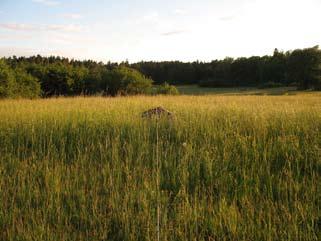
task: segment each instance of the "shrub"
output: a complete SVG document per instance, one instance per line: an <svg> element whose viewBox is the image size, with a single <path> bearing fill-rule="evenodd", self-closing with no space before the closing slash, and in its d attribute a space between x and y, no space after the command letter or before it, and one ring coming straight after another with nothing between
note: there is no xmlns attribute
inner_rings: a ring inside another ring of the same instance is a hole
<svg viewBox="0 0 321 241"><path fill-rule="evenodd" d="M71 69L66 66L62 64L51 64L46 70L46 72L42 81L42 89L45 97L57 96L64 95L68 95L72 93L72 87L74 83L73 77Z"/></svg>
<svg viewBox="0 0 321 241"><path fill-rule="evenodd" d="M15 82L14 73L4 61L0 59L0 97L2 98L13 97L14 95L14 89L16 84Z"/></svg>
<svg viewBox="0 0 321 241"><path fill-rule="evenodd" d="M165 95L179 95L179 92L177 88L176 87L165 82L165 83L161 85L156 88L156 94Z"/></svg>
<svg viewBox="0 0 321 241"><path fill-rule="evenodd" d="M120 67L110 71L106 71L103 76L103 88L106 95L116 96L117 95L131 95L146 94L150 93L153 81L145 76L137 70L126 67Z"/></svg>
<svg viewBox="0 0 321 241"><path fill-rule="evenodd" d="M17 97L28 98L35 98L40 96L41 90L40 85L37 78L29 74L22 69L18 68L12 70L4 61L0 60L0 98L13 98Z"/></svg>
<svg viewBox="0 0 321 241"><path fill-rule="evenodd" d="M39 82L37 78L25 72L24 70L20 69L15 69L15 74L16 86L14 91L16 96L18 97L27 98L31 98L31 99L39 97L41 94L41 87Z"/></svg>

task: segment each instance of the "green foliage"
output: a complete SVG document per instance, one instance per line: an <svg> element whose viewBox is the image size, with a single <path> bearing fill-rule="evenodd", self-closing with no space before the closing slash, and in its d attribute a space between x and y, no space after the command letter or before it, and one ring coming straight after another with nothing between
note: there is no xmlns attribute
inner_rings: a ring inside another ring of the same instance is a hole
<svg viewBox="0 0 321 241"><path fill-rule="evenodd" d="M149 94L151 89L152 80L146 77L138 71L134 69L116 64L109 63L105 65L102 63L98 63L91 61L75 61L57 57L44 58L38 55L38 56L27 58L10 58L3 61L8 63L7 68L12 75L16 70L19 70L19 75L23 75L22 71L25 71L24 77L33 77L38 79L41 85L41 89L43 97L60 96L91 95L101 94L114 96L119 95L126 95ZM17 89L12 91L18 92ZM37 90L35 93L39 93Z"/></svg>
<svg viewBox="0 0 321 241"><path fill-rule="evenodd" d="M29 74L22 69L15 69L14 71L15 73L16 87L14 91L15 95L16 96L24 98L36 98L40 97L41 93L41 87L38 79L35 77Z"/></svg>
<svg viewBox="0 0 321 241"><path fill-rule="evenodd" d="M188 63L178 62L142 62L132 65L146 75L154 79L156 84L160 84L167 80L172 84L184 85L191 84L198 84L203 87L255 87L262 86L270 82L286 86L296 82L304 89L309 88L318 89L321 84L320 77L321 60L320 50L317 46L312 48L283 52L275 49L272 56L265 56L261 57L255 56L247 58L242 57L237 59L227 58L223 60L215 60L209 63L199 62Z"/></svg>
<svg viewBox="0 0 321 241"><path fill-rule="evenodd" d="M73 96L74 95L86 94L86 84L85 80L89 73L89 70L86 68L82 66L80 67L74 67L71 72L71 77L73 80L73 82L70 87L70 90Z"/></svg>
<svg viewBox="0 0 321 241"><path fill-rule="evenodd" d="M105 72L103 76L104 90L106 95L116 96L117 95L132 95L145 94L150 93L152 84L152 80L147 78L139 72L137 70L122 66L110 71Z"/></svg>
<svg viewBox="0 0 321 241"><path fill-rule="evenodd" d="M316 47L299 50L296 50L291 53L289 57L288 63L289 73L289 78L293 81L299 83L299 87L302 89L307 89L311 88L320 89L321 85L321 51L318 46L314 46Z"/></svg>
<svg viewBox="0 0 321 241"><path fill-rule="evenodd" d="M155 94L168 95L179 95L179 92L177 88L176 87L165 82L165 83L156 87L156 89Z"/></svg>
<svg viewBox="0 0 321 241"><path fill-rule="evenodd" d="M46 73L43 80L42 81L42 88L45 96L54 96L67 95L72 93L72 87L74 84L74 80L73 78L71 69L67 66L60 64L55 64L51 65L46 69Z"/></svg>
<svg viewBox="0 0 321 241"><path fill-rule="evenodd" d="M5 62L4 60L0 59L0 98L14 97L14 89L16 85L15 80L14 74L13 72Z"/></svg>
<svg viewBox="0 0 321 241"><path fill-rule="evenodd" d="M110 62L106 64L99 62L70 60L66 58L33 56L28 58L8 58L1 61L2 81L0 92L2 97L27 96L31 97L39 95L39 91L36 82L31 76L37 79L41 86L41 92L43 97L58 96L95 95L108 95L112 96L121 95L154 94L150 86L153 81L157 85L163 85L166 79L169 84L182 85L188 85L197 84L202 87L211 87L215 88L228 87L268 87L272 84L274 86L292 86L294 82L302 89L310 89L321 90L321 51L318 46L310 48L284 52L275 49L272 56L241 58L226 58L222 60L215 60L207 63L201 62L184 63L179 61L169 62L143 62L132 64L125 62L119 64ZM26 85L27 91L21 91L25 81L16 82L16 69L21 76L24 70L24 78L30 83ZM158 91L162 92L175 92L174 88L167 86ZM33 95L30 90L34 89Z"/></svg>
<svg viewBox="0 0 321 241"><path fill-rule="evenodd" d="M27 73L24 69L20 68L11 69L3 60L0 60L0 97L5 98L13 98L17 97L26 98L36 98L40 96L41 92L40 85L37 78Z"/></svg>
<svg viewBox="0 0 321 241"><path fill-rule="evenodd" d="M103 77L106 73L107 70L103 67L98 65L96 66L87 68L88 73L85 75L84 80L84 84L85 88L84 93L88 95L92 95L99 94L105 90L106 88L105 84L103 82Z"/></svg>

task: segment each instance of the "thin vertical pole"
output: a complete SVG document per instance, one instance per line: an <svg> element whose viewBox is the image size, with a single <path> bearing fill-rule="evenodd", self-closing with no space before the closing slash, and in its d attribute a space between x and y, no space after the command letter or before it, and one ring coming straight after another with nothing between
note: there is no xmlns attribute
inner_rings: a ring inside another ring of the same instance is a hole
<svg viewBox="0 0 321 241"><path fill-rule="evenodd" d="M159 177L160 179L160 172L159 153L159 126L158 119L156 119L156 163L157 167L156 182L157 188L156 186L157 196L157 241L160 241L160 202L159 204L160 194L159 196L160 192L159 187L160 182Z"/></svg>

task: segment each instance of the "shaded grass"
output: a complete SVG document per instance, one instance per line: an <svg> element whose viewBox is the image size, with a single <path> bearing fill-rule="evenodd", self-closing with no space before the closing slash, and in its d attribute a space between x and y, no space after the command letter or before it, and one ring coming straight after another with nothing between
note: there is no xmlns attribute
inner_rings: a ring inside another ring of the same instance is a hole
<svg viewBox="0 0 321 241"><path fill-rule="evenodd" d="M9 100L0 102L0 237L5 240L156 240L157 204L161 210L160 222L161 240L321 240L321 103L319 94L293 96L255 96L157 97L95 98L64 98L44 100ZM176 117L174 122L160 121L145 121L140 118L141 111L160 105L172 111ZM160 166L159 195L157 186L156 149L159 153ZM157 127L160 141L156 147Z"/></svg>
<svg viewBox="0 0 321 241"><path fill-rule="evenodd" d="M310 91L298 91L296 87L287 87L267 88L261 89L253 87L226 88L218 88L204 87L200 87L196 85L180 85L182 86L177 86L177 88L181 94L188 95L233 95L231 96L240 95L276 95L293 95L312 94L316 92Z"/></svg>

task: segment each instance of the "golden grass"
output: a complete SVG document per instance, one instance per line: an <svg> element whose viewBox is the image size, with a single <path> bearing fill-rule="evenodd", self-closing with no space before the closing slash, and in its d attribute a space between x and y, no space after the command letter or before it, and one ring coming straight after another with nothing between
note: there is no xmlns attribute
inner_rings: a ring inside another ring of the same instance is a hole
<svg viewBox="0 0 321 241"><path fill-rule="evenodd" d="M163 96L149 97L144 96L116 98L83 97L31 100L1 100L0 106L0 239L7 240L155 240L157 236L157 206L160 207L160 240L321 240L321 123L321 93L291 96L183 96L167 97ZM164 120L158 122L142 120L140 114L150 107L162 106L175 113L175 121L171 122ZM161 166L155 165L158 158Z"/></svg>

